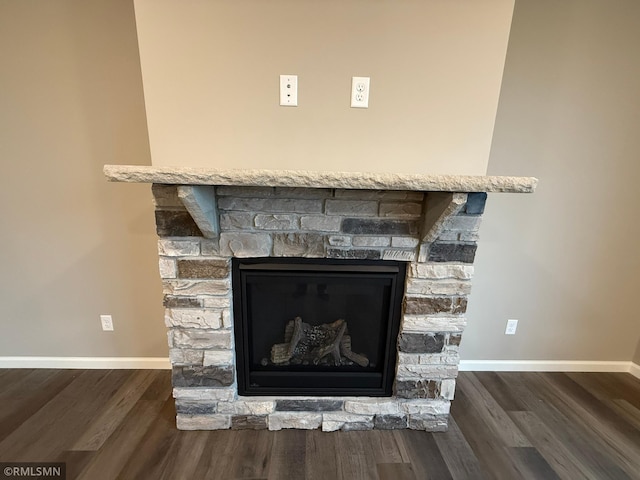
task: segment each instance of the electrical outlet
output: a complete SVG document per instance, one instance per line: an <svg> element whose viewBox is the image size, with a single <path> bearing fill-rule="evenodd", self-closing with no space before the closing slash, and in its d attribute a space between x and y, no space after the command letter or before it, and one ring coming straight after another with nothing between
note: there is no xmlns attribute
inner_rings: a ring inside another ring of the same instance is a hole
<svg viewBox="0 0 640 480"><path fill-rule="evenodd" d="M280 106L298 106L298 79L297 75L280 75Z"/></svg>
<svg viewBox="0 0 640 480"><path fill-rule="evenodd" d="M351 100L351 108L368 108L369 99L370 93L370 77L352 77Z"/></svg>
<svg viewBox="0 0 640 480"><path fill-rule="evenodd" d="M112 317L111 315L100 315L100 319L102 326L103 331L113 331L114 329Z"/></svg>
<svg viewBox="0 0 640 480"><path fill-rule="evenodd" d="M505 331L505 335L515 335L516 333L517 328L518 324L518 320L516 319L508 319Z"/></svg>

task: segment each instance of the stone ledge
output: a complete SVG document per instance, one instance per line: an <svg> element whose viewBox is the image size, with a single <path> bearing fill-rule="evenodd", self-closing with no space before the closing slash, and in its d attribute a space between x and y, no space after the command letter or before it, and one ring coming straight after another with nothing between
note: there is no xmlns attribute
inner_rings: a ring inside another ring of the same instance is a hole
<svg viewBox="0 0 640 480"><path fill-rule="evenodd" d="M104 165L104 173L108 180L116 182L203 185L247 186L330 188L377 190L443 191L450 192L487 192L534 193L538 181L535 177L437 175L359 172L334 172L275 170L246 170L232 169L224 170L205 168L179 167L159 167L132 165Z"/></svg>

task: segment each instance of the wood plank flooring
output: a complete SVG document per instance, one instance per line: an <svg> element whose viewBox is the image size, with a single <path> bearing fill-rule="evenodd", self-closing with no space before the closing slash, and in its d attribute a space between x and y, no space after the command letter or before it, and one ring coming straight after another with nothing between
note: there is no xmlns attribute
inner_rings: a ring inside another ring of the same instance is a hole
<svg viewBox="0 0 640 480"><path fill-rule="evenodd" d="M462 372L459 379L448 433L406 431L324 432L318 431L235 431L183 432L176 430L169 371L123 370L0 370L0 462L66 461L68 479L98 480L125 479L326 480L519 479L640 479L640 381L628 374L608 373L528 373Z"/></svg>

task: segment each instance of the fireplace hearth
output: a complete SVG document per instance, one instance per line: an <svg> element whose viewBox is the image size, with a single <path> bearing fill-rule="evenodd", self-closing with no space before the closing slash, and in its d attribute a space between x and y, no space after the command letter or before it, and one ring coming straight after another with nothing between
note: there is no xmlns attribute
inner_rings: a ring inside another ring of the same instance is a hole
<svg viewBox="0 0 640 480"><path fill-rule="evenodd" d="M237 363L238 389L240 395L316 395L321 396L352 395L391 396L397 356L396 348L407 264L393 261L354 261L294 258L284 259L233 259L232 277L234 296L234 327Z"/></svg>
<svg viewBox="0 0 640 480"><path fill-rule="evenodd" d="M430 431L446 431L459 363L458 351L463 330L480 222L488 192L532 193L538 180L524 177L472 177L329 172L217 170L161 167L105 166L105 172L111 181L153 183L159 255L178 428L184 430L318 428L324 431L407 428ZM383 270L363 273L361 268L372 265ZM396 268L389 279L384 268ZM249 282L237 284L243 274Z"/></svg>

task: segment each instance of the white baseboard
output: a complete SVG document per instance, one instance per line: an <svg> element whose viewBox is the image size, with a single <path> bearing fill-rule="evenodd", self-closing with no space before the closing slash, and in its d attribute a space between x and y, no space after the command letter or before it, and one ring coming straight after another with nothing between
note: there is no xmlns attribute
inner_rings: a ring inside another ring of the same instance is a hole
<svg viewBox="0 0 640 480"><path fill-rule="evenodd" d="M170 360L164 357L70 357L0 356L0 368L44 368L67 369L171 369ZM587 372L627 372L640 379L640 365L631 362L617 361L518 361L509 360L460 360L459 371L542 371Z"/></svg>
<svg viewBox="0 0 640 480"><path fill-rule="evenodd" d="M41 368L64 369L170 369L171 367L169 359L164 357L52 357L30 356L6 356L0 358L0 368Z"/></svg>
<svg viewBox="0 0 640 480"><path fill-rule="evenodd" d="M503 360L460 360L459 371L547 371L570 372L626 372L640 378L640 367L632 362L618 361L525 361Z"/></svg>

